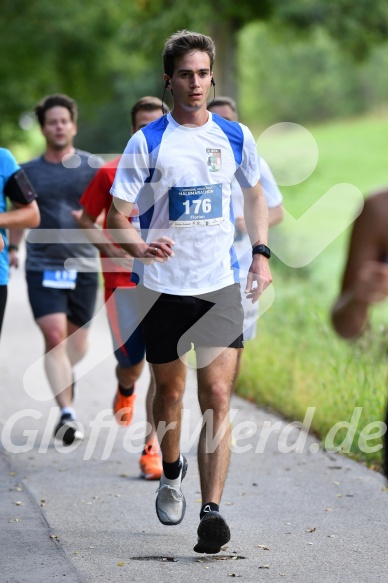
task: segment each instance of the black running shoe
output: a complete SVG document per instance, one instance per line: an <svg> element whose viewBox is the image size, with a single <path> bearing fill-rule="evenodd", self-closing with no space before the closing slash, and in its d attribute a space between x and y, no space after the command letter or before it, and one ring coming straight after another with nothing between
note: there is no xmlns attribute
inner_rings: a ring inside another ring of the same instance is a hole
<svg viewBox="0 0 388 583"><path fill-rule="evenodd" d="M222 546L226 544L230 539L230 530L225 520L218 511L210 511L204 515L200 522L197 532L198 536L198 542L194 548L195 552L200 553L215 554L220 552Z"/></svg>
<svg viewBox="0 0 388 583"><path fill-rule="evenodd" d="M78 422L72 418L72 416L68 413L64 413L61 417L55 429L54 433L54 437L62 441L64 445L71 445L75 441L79 441L83 439L84 435L82 430Z"/></svg>

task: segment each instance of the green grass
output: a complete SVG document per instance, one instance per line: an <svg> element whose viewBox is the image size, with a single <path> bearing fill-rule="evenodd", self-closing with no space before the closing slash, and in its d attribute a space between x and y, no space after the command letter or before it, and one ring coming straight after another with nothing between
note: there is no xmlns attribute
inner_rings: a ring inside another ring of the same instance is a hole
<svg viewBox="0 0 388 583"><path fill-rule="evenodd" d="M383 419L386 395L388 341L387 336L388 311L386 306L374 307L370 329L358 342L348 343L337 338L331 327L329 313L339 288L346 252L349 231L336 238L311 264L299 269L291 268L275 258L272 264L275 293L275 303L259 321L257 339L246 344L242 369L237 388L239 394L279 412L287 418L303 421L307 407L316 407L311 428L323 441L334 424L340 421L350 421L355 407L362 407L362 413L348 454L377 467L381 466L381 452L365 453L358 443L360 432L371 422ZM345 182L354 184L364 195L388 183L388 168L386 164L386 137L388 133L388 118L375 117L342 122L309 129L318 143L319 161L316 169L310 178L300 185L282 188L285 208L296 217L300 216L323 194L336 183ZM317 229L334 219L335 208L328 207L317 220ZM284 244L298 247L298 236L291 240L286 233L283 237ZM345 430L340 430L333 445L340 446L345 436ZM381 440L377 438L367 444L371 446L380 444Z"/></svg>

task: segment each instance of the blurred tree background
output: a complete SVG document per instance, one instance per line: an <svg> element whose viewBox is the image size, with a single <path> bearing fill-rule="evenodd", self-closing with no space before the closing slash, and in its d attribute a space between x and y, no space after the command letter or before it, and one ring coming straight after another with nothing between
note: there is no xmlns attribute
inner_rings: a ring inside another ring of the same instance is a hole
<svg viewBox="0 0 388 583"><path fill-rule="evenodd" d="M186 28L210 34L216 42L217 56L214 71L217 95L227 94L238 100L240 119L250 127L255 138L271 124L286 121L308 126L319 148L319 163L310 177L301 183L281 187L286 210L298 218L333 185L351 183L366 193L388 182L386 152L388 121L388 0L223 0L131 0L97 0L81 3L75 0L1 0L0 47L0 144L10 148L21 163L37 154L45 147L31 110L42 97L53 92L66 92L78 101L80 114L76 146L99 154L121 153L130 135L130 109L135 100L146 94L162 96L164 87L161 53L166 38L174 31ZM305 268L295 269L274 258L271 265L276 289L276 308L260 319L258 338L249 344L238 390L245 396L269 405L292 419L304 419L304 406L317 406L314 429L322 437L337 419L350 419L352 406L364 406L364 423L381 418L386 389L386 360L388 341L388 314L377 311L373 330L374 351L366 350L367 343L348 347L335 338L327 317L338 286L345 249L345 232ZM304 245L307 237L302 227L288 231L284 224L272 230L292 250ZM337 203L314 217L317 238L339 211ZM371 456L368 462L381 464L381 452ZM302 157L285 139L288 151ZM351 452L363 456L356 448Z"/></svg>
<svg viewBox="0 0 388 583"><path fill-rule="evenodd" d="M0 31L2 42L0 58L0 88L1 142L5 145L25 139L22 128L30 128L33 105L46 94L63 91L74 97L80 105L80 129L77 146L100 152L121 152L129 134L129 113L131 105L139 96L146 94L160 95L163 91L161 53L165 39L173 31L184 28L204 31L215 39L218 51L215 72L218 93L231 95L239 100L241 119L257 128L278 121L314 122L383 108L388 101L388 79L386 73L388 62L388 12L386 0L357 0L290 0L286 3L281 0L223 0L188 2L180 0L109 0L79 3L75 0L63 0L53 3L48 0L2 0Z"/></svg>

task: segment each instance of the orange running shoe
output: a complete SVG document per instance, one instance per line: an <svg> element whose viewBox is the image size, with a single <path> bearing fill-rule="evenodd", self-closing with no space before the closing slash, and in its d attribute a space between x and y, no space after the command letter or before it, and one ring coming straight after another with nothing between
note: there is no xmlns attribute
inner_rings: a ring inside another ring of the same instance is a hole
<svg viewBox="0 0 388 583"><path fill-rule="evenodd" d="M120 393L118 388L113 402L113 412L115 417L118 424L122 426L128 426L131 422L133 416L134 406L134 402L136 398L135 392L130 396L125 396Z"/></svg>
<svg viewBox="0 0 388 583"><path fill-rule="evenodd" d="M139 462L141 473L140 477L144 478L146 480L158 480L161 478L163 471L162 461L159 454L159 448L156 441L150 441L145 445L144 452L140 458Z"/></svg>

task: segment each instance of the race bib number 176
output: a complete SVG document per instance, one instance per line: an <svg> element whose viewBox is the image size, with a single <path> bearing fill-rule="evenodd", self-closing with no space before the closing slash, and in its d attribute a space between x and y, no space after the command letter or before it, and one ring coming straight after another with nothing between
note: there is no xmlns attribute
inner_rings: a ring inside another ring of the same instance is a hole
<svg viewBox="0 0 388 583"><path fill-rule="evenodd" d="M222 184L215 184L213 185L191 187L171 187L169 191L169 222L170 226L183 227L188 227L200 225L206 226L215 225L223 222L222 209Z"/></svg>

